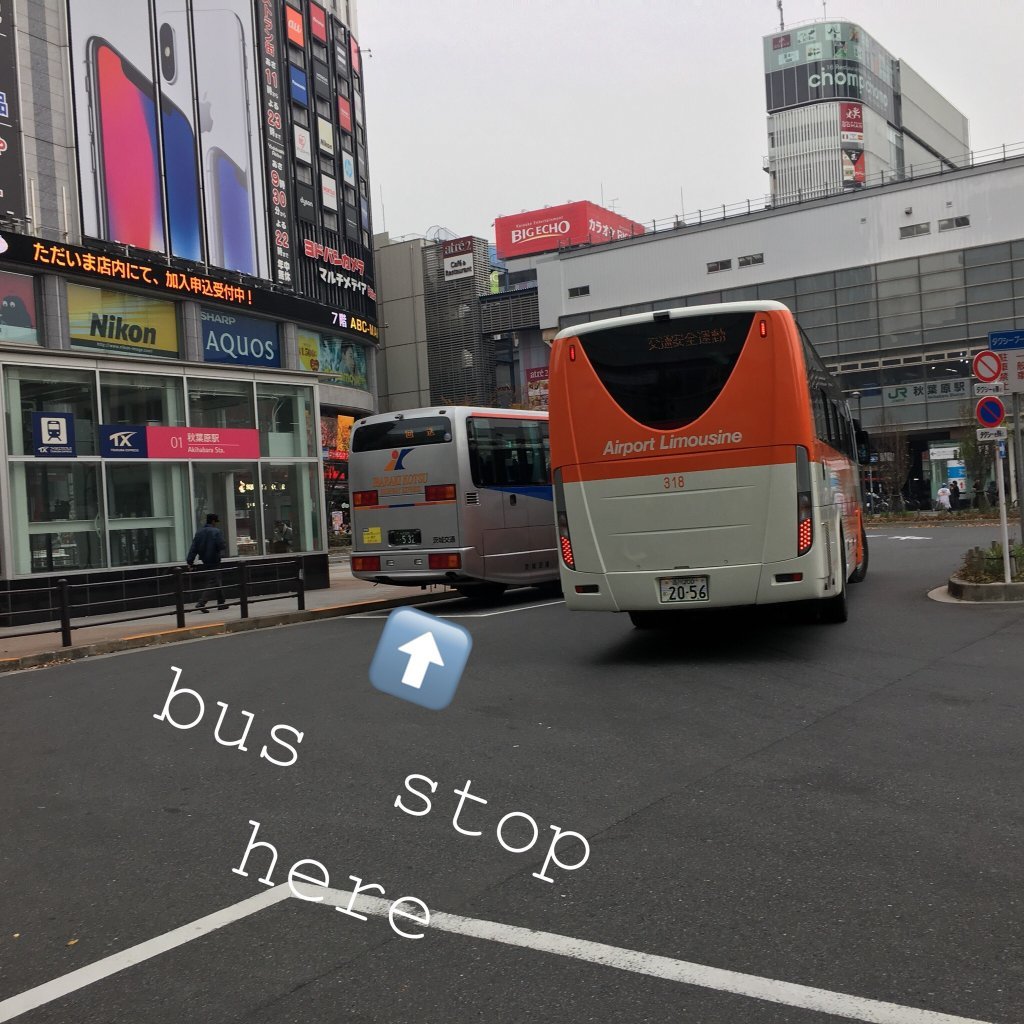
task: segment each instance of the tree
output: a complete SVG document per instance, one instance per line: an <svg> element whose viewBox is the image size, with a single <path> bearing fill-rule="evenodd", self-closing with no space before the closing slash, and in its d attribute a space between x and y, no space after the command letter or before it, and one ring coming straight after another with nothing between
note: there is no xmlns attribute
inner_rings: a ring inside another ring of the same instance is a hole
<svg viewBox="0 0 1024 1024"><path fill-rule="evenodd" d="M960 436L955 439L959 448L960 458L964 463L966 477L964 483L965 501L969 503L973 498L973 483L979 480L984 488L991 473L992 445L977 442L976 432L977 424L975 418L973 405L969 402L963 402L960 407L961 426L958 432ZM982 509L987 509L988 505L987 499L983 493L980 500Z"/></svg>
<svg viewBox="0 0 1024 1024"><path fill-rule="evenodd" d="M902 509L903 505L902 491L908 479L912 463L912 458L908 435L903 425L890 419L883 405L879 425L872 433L872 442L879 455L879 459L876 471L880 489L883 495L894 509Z"/></svg>

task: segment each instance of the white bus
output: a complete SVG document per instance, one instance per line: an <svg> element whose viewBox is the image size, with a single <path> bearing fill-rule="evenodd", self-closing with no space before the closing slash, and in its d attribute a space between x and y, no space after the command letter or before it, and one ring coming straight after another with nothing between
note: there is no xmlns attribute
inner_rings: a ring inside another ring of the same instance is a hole
<svg viewBox="0 0 1024 1024"><path fill-rule="evenodd" d="M396 585L446 584L467 595L494 596L510 585L558 585L558 572L550 470L547 413L471 407L447 406L382 414L358 420L352 430L349 460L349 481L352 509L352 572L357 578Z"/></svg>

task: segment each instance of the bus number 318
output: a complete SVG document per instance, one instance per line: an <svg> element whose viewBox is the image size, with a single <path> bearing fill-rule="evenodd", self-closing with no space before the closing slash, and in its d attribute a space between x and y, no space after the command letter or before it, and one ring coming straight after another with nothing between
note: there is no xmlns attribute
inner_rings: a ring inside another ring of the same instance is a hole
<svg viewBox="0 0 1024 1024"><path fill-rule="evenodd" d="M665 490L678 489L682 489L684 486L684 475L674 475L672 476L667 476L663 478L663 487Z"/></svg>

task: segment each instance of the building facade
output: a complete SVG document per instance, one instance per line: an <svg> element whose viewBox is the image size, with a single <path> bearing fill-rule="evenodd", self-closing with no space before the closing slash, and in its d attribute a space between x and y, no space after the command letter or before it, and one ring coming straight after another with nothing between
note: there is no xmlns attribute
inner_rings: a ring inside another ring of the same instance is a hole
<svg viewBox="0 0 1024 1024"><path fill-rule="evenodd" d="M897 429L909 436L915 455L913 472L927 478L929 441L958 436L972 419L971 358L987 347L989 332L1024 328L1024 155L913 180L904 181L715 222L652 233L639 238L535 258L540 322L547 338L562 328L590 320L669 307L755 299L774 299L789 305L869 430Z"/></svg>
<svg viewBox="0 0 1024 1024"><path fill-rule="evenodd" d="M819 21L776 32L763 38L768 144L767 170L773 204L800 201L937 170L964 166L970 147L967 119L904 61L895 58L858 25L847 21Z"/></svg>
<svg viewBox="0 0 1024 1024"><path fill-rule="evenodd" d="M0 0L0 264L0 454L0 577L6 590L59 573L139 574L184 560L192 534L209 512L218 512L233 558L303 557L309 585L325 585L332 481L347 455L347 428L353 418L376 410L374 362L378 337L362 71L353 4L265 0L147 0L126 6L95 0Z"/></svg>

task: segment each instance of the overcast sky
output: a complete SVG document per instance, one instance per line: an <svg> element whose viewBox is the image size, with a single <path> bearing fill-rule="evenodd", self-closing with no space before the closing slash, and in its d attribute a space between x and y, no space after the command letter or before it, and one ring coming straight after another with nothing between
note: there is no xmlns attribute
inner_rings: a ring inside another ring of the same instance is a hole
<svg viewBox="0 0 1024 1024"><path fill-rule="evenodd" d="M435 225L493 240L494 217L575 200L593 200L641 222L734 202L765 195L769 187L761 161L767 150L761 37L779 30L776 0L357 0L360 45L373 53L364 62L374 228L392 235L425 234ZM828 17L855 21L895 56L909 64L969 118L971 145L976 151L1024 140L1017 65L1024 0L829 0ZM821 0L783 0L786 26L823 17Z"/></svg>

